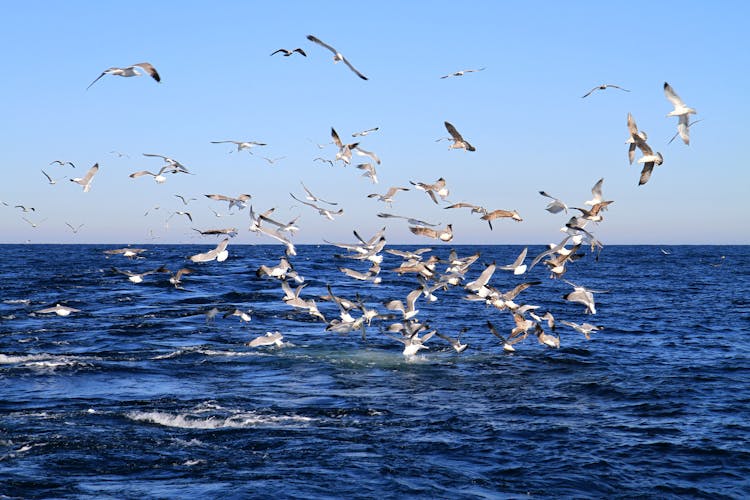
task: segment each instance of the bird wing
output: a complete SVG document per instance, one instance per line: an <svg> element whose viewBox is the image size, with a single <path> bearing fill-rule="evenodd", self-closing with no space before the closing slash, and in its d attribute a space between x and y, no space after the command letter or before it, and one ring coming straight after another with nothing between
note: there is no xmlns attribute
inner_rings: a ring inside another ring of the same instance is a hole
<svg viewBox="0 0 750 500"><path fill-rule="evenodd" d="M673 105L675 108L684 106L684 102L681 99L675 92L671 86L666 82L664 82L664 91L667 98Z"/></svg>
<svg viewBox="0 0 750 500"><path fill-rule="evenodd" d="M133 65L140 67L148 73L155 81L160 82L161 78L154 66L147 62L142 62Z"/></svg>
<svg viewBox="0 0 750 500"><path fill-rule="evenodd" d="M307 39L322 46L331 51L334 55L338 53L336 49L322 41L316 37L312 35L307 35Z"/></svg>
<svg viewBox="0 0 750 500"><path fill-rule="evenodd" d="M461 135L454 126L450 123L446 121L445 120L444 124L447 130L453 138L454 140L463 142L463 139Z"/></svg>
<svg viewBox="0 0 750 500"><path fill-rule="evenodd" d="M94 81L92 81L86 89L87 90L95 83L106 74L107 74L107 71L103 71ZM112 69L111 67L110 69Z"/></svg>
<svg viewBox="0 0 750 500"><path fill-rule="evenodd" d="M331 136L334 142L334 144L340 148L343 148L344 145L339 136L333 127L331 127Z"/></svg>
<svg viewBox="0 0 750 500"><path fill-rule="evenodd" d="M88 183L97 172L99 168L98 163L97 163L89 169L83 178L82 177L82 182L87 183Z"/></svg>
<svg viewBox="0 0 750 500"><path fill-rule="evenodd" d="M365 76L354 67L346 58L342 56L342 59L345 64L358 76L362 79L364 80L368 80L369 79Z"/></svg>
<svg viewBox="0 0 750 500"><path fill-rule="evenodd" d="M643 169L642 169L639 181L639 185L642 185L648 182L652 173L655 163L652 161L644 163Z"/></svg>
<svg viewBox="0 0 750 500"><path fill-rule="evenodd" d="M597 86L593 88L588 92L584 95L580 97L583 98L584 98L590 95L591 94L596 90L600 88L601 87Z"/></svg>

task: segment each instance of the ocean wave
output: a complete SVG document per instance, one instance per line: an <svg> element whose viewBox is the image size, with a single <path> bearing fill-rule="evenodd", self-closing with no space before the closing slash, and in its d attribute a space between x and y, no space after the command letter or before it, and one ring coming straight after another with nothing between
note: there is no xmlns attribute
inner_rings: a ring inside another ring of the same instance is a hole
<svg viewBox="0 0 750 500"><path fill-rule="evenodd" d="M252 412L243 412L227 416L215 416L201 417L188 413L173 414L159 411L151 411L149 412L131 412L126 415L129 419L140 422L152 423L168 427L209 430L228 428L251 428L268 425L278 425L308 423L314 419L300 416L263 415Z"/></svg>

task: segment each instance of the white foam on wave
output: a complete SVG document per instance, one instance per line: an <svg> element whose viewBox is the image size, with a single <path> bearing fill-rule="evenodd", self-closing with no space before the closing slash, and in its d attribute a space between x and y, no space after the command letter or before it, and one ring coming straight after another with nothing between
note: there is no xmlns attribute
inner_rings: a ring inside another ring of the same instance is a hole
<svg viewBox="0 0 750 500"><path fill-rule="evenodd" d="M156 356L150 359L156 360L171 359L187 354L201 354L207 356L243 357L246 356L258 356L257 352L238 351L220 350L210 349L198 347L191 347L189 348L181 349L168 353Z"/></svg>
<svg viewBox="0 0 750 500"><path fill-rule="evenodd" d="M312 418L297 416L261 415L251 412L243 412L227 416L217 416L199 417L189 413L181 414L173 414L157 411L149 412L131 412L126 415L130 420L152 423L168 427L209 430L227 428L250 428L268 425L281 425L295 423L305 423L310 422Z"/></svg>
<svg viewBox="0 0 750 500"><path fill-rule="evenodd" d="M0 353L0 365L7 364L15 364L25 368L40 369L54 369L62 367L89 367L94 366L88 362L90 358L83 362L80 358L61 355L42 354L22 355L6 355Z"/></svg>

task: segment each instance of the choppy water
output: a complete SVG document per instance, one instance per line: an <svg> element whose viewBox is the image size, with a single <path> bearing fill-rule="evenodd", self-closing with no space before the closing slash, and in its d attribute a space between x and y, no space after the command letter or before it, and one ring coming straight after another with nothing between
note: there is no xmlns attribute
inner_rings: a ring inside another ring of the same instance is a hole
<svg viewBox="0 0 750 500"><path fill-rule="evenodd" d="M185 291L175 289L164 274L152 274L136 285L111 267L142 271L164 265L174 270L188 263L184 257L207 249L199 246L147 246L146 259L131 261L102 253L113 246L0 245L0 496L26 498L53 497L97 498L292 497L386 498L655 497L741 498L750 496L750 347L750 247L677 246L666 256L656 247L607 246L598 261L588 258L574 263L565 278L608 293L596 294L598 314L586 317L582 306L561 300L571 286L548 279L542 265L521 277L497 270L491 282L504 291L529 278L543 282L523 292L522 302L539 305L559 318L605 326L588 341L570 328L558 326L561 349L546 348L532 335L508 355L484 324L489 319L506 333L514 326L510 314L464 299L460 287L439 293L436 303L418 299L419 317L453 337L463 326L471 329L461 338L471 346L460 355L437 336L413 359L402 356L402 345L383 334L384 321L374 320L366 335L326 333L325 324L282 303L279 282L254 274L261 264L274 265L282 254L278 246L231 246L228 261L189 265L197 271L183 278ZM336 294L353 299L358 292L367 304L384 312L383 301L403 298L417 284L413 277L388 273L401 259L386 254L380 286L358 282L338 272L335 265L364 266L332 259L331 247L302 246L291 262L309 285L301 293L307 298L324 295L329 283ZM456 247L461 257L479 250L482 256L468 274L473 280L487 263L510 264L522 247ZM244 344L256 336L276 329L284 334L282 347L251 348ZM59 302L82 310L67 317L32 313ZM249 324L221 314L234 307L253 310ZM334 304L317 300L321 312L330 319L339 313ZM215 306L222 311L210 322L204 313ZM434 253L446 258L449 246L439 246ZM530 257L543 247L530 247Z"/></svg>

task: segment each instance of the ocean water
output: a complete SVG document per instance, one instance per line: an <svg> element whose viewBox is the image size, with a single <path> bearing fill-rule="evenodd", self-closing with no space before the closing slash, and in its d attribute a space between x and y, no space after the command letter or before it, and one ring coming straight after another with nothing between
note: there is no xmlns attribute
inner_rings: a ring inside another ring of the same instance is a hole
<svg viewBox="0 0 750 500"><path fill-rule="evenodd" d="M466 299L462 286L436 291L437 301L417 299L418 319L454 338L465 327L461 340L470 346L460 354L439 336L430 339L416 356L405 357L401 345L383 330L397 319L374 319L364 334L326 332L324 322L283 302L279 280L255 275L261 264L275 265L282 255L282 246L230 246L227 261L192 264L185 257L209 249L208 245L146 246L143 260L103 254L117 245L2 245L0 255L0 498L448 498L750 498L750 246L627 246L606 246L596 260L592 255L571 264L564 278L595 290L597 315L587 315L583 305L562 300L572 285L551 278L541 263L521 277L498 269L490 282L504 292L525 281L541 281L521 293L515 302L540 306L538 312L552 311L558 322L559 349L544 347L532 333L509 354L485 326L488 319L506 336L515 325L509 312ZM315 300L326 319L338 317L337 305L320 299L329 284L334 293L386 313L384 301L401 299L418 286L415 276L392 273L402 259L385 253L380 284L359 282L337 271L338 265L365 270L363 263L332 257L345 251L328 246L301 246L291 262L307 284L299 293ZM481 252L464 281L475 280L487 263L511 264L522 246L456 246L459 257ZM184 291L173 287L165 273L153 273L136 285L112 268L142 272L162 266L195 270L183 278ZM248 347L247 341L274 330L283 333L282 346ZM58 302L81 310L66 317L33 312ZM559 321L563 320L604 326L588 339ZM236 308L252 311L250 323L223 314ZM440 243L431 252L444 260L452 247ZM544 249L531 245L527 262ZM214 307L220 311L212 320L205 314Z"/></svg>

